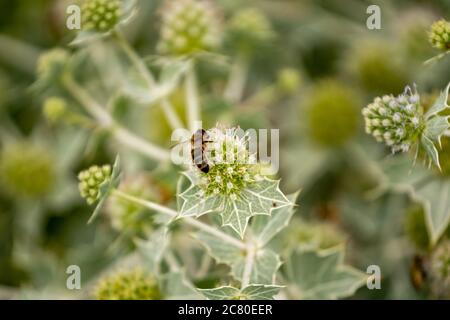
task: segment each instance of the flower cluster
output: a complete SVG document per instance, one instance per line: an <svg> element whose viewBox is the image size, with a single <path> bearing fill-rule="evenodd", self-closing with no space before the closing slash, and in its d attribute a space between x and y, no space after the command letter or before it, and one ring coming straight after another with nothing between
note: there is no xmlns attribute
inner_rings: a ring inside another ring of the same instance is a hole
<svg viewBox="0 0 450 320"><path fill-rule="evenodd" d="M88 204L91 205L98 201L101 195L100 190L101 186L105 183L109 182L111 178L111 165L105 165L101 167L97 166L93 166L86 170L79 173L79 190L82 197L85 198Z"/></svg>
<svg viewBox="0 0 450 320"><path fill-rule="evenodd" d="M433 47L443 50L450 50L450 22L443 19L442 19L432 24L429 34L429 40Z"/></svg>
<svg viewBox="0 0 450 320"><path fill-rule="evenodd" d="M6 146L0 156L0 181L2 186L7 191L14 196L20 197L24 196L33 198L40 197L48 193L54 185L56 177L53 161L47 150L38 146L27 143L18 143Z"/></svg>
<svg viewBox="0 0 450 320"><path fill-rule="evenodd" d="M367 133L373 135L378 142L383 142L392 149L393 152L407 152L418 139L424 129L425 123L419 95L407 88L404 93L396 97L392 95L387 95L375 98L374 102L368 105L362 112L365 119L366 129Z"/></svg>
<svg viewBox="0 0 450 320"><path fill-rule="evenodd" d="M229 195L231 199L236 198L240 191L255 182L264 178L259 174L260 168L256 161L256 156L250 153L248 149L248 135L239 136L239 130L235 128L225 129L213 128L207 132L209 141L205 155L211 167L207 174L202 174L202 181L201 186L207 196L212 195Z"/></svg>
<svg viewBox="0 0 450 320"><path fill-rule="evenodd" d="M122 2L119 0L85 0L82 6L82 26L84 30L90 31L101 32L105 32L111 30L119 21L122 15Z"/></svg>
<svg viewBox="0 0 450 320"><path fill-rule="evenodd" d="M100 282L95 290L95 298L98 300L158 300L162 298L156 279L153 276L146 273L139 269L127 272L120 272L109 276L100 281Z"/></svg>
<svg viewBox="0 0 450 320"><path fill-rule="evenodd" d="M433 281L432 288L436 296L443 298L448 299L450 298L450 241L446 240L439 244L436 248L431 257L430 269L430 273Z"/></svg>
<svg viewBox="0 0 450 320"><path fill-rule="evenodd" d="M175 0L173 1L168 1L162 11L162 20L161 37L158 46L158 50L161 54L165 54L177 56L182 55L188 55L200 51L205 51L213 49L219 42L220 35L218 31L218 27L217 18L213 8L210 3L204 0Z"/></svg>

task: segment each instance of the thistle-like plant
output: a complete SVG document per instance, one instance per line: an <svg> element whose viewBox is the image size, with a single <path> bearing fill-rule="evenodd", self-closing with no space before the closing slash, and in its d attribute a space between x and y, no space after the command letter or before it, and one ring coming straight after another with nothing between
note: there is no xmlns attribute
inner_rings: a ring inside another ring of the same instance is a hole
<svg viewBox="0 0 450 320"><path fill-rule="evenodd" d="M448 93L450 87L450 83L429 110L425 113L420 102L420 95L407 87L403 93L396 97L392 95L387 95L377 98L362 111L366 125L366 132L374 137L378 142L382 142L392 149L392 153L401 152L406 152L414 147L418 153L422 148L429 157L430 162L440 168L439 155L438 147L440 147L442 135L445 135L450 125L448 121L449 117L441 114L446 109L450 107L447 105Z"/></svg>

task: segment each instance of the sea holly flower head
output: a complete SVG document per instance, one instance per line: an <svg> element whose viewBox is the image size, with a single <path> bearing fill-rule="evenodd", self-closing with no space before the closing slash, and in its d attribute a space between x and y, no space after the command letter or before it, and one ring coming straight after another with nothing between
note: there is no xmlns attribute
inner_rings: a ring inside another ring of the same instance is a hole
<svg viewBox="0 0 450 320"><path fill-rule="evenodd" d="M419 95L408 87L403 94L396 97L392 95L385 95L377 98L362 111L365 121L366 133L373 135L378 142L383 142L392 149L393 152L406 152L410 150L411 146L415 144L423 131L425 126L425 120L422 108L420 104L420 99Z"/></svg>
<svg viewBox="0 0 450 320"><path fill-rule="evenodd" d="M136 10L136 0L83 0L81 3L81 29L71 44L77 45L111 35L119 26L126 24L135 16Z"/></svg>
<svg viewBox="0 0 450 320"><path fill-rule="evenodd" d="M219 128L214 128L206 131L207 146L204 153L206 162L209 166L208 172L202 172L193 164L191 170L185 173L192 185L179 195L183 202L180 212L180 216L200 216L207 213L219 212L222 218L222 224L231 228L243 237L250 218L256 214L270 215L272 210L291 204L279 188L279 181L269 179L262 174L261 166L257 161L256 154L250 153L248 145L249 135L239 135L240 130L236 128L227 129Z"/></svg>
<svg viewBox="0 0 450 320"><path fill-rule="evenodd" d="M101 280L95 289L94 297L98 300L158 300L162 298L162 295L159 288L158 283L154 276L139 269L136 269L128 272L123 271L115 273L106 277Z"/></svg>
<svg viewBox="0 0 450 320"><path fill-rule="evenodd" d="M433 47L434 47L441 50L450 50L450 22L445 20L446 19L442 19L432 24L431 29L429 33L429 40Z"/></svg>
<svg viewBox="0 0 450 320"><path fill-rule="evenodd" d="M85 198L88 204L91 205L98 201L100 199L101 195L100 189L102 185L109 182L111 178L111 165L105 165L101 167L97 166L93 166L86 170L80 172L78 176L79 180L79 190L82 197Z"/></svg>
<svg viewBox="0 0 450 320"><path fill-rule="evenodd" d="M447 104L448 94L450 87L450 83L434 103L431 108L424 113L423 108L420 102L420 97L417 92L413 92L408 86L403 93L396 97L392 95L387 95L375 98L374 102L365 107L362 112L365 119L366 129L367 133L373 135L378 142L383 142L392 149L392 152L407 152L413 147L417 147L416 155L422 148L425 152L429 159L430 164L433 163L441 170L438 148L442 143L442 138L450 126L448 121L449 117L442 114L450 107Z"/></svg>
<svg viewBox="0 0 450 320"><path fill-rule="evenodd" d="M116 25L120 18L123 12L122 7L122 1L118 0L84 0L81 8L82 12L82 28L85 30L92 30L98 32L105 32L112 29Z"/></svg>
<svg viewBox="0 0 450 320"><path fill-rule="evenodd" d="M189 55L201 51L209 51L215 48L220 42L220 38L218 20L215 10L210 2L205 0L174 0L170 1L166 1L162 11L162 24L158 46L158 51L162 54L177 56Z"/></svg>
<svg viewBox="0 0 450 320"><path fill-rule="evenodd" d="M31 144L27 142L20 142L6 145L0 153L0 184L1 188L11 195L19 198L23 197L30 198L39 198L49 193L55 185L56 175L56 171L53 158L46 149L40 146Z"/></svg>

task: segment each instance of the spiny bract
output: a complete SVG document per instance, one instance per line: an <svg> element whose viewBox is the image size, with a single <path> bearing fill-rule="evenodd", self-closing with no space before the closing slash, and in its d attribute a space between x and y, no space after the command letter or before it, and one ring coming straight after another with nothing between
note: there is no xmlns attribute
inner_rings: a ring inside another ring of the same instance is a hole
<svg viewBox="0 0 450 320"><path fill-rule="evenodd" d="M87 203L90 205L95 203L99 199L100 195L100 189L103 184L107 182L111 179L111 165L105 165L101 167L95 166L90 167L90 168L79 173L78 177L80 182L79 183L79 190L82 197L86 199Z"/></svg>
<svg viewBox="0 0 450 320"><path fill-rule="evenodd" d="M220 36L218 22L213 6L210 2L203 0L175 0L166 2L162 12L162 24L158 46L158 51L162 54L166 54L175 56L184 55L188 55L200 51L208 51L214 49L220 41Z"/></svg>
<svg viewBox="0 0 450 320"><path fill-rule="evenodd" d="M373 135L378 142L383 142L392 149L393 152L407 152L418 139L424 129L425 123L423 113L423 109L420 104L420 96L415 92L413 93L410 88L407 88L404 93L396 97L392 95L386 95L375 98L374 102L365 107L362 112L365 119L366 133Z"/></svg>

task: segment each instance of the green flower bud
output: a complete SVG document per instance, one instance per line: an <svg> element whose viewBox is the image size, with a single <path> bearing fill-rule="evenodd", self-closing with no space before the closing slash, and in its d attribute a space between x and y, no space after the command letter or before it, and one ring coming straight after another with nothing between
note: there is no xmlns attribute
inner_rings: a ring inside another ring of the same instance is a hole
<svg viewBox="0 0 450 320"><path fill-rule="evenodd" d="M449 50L450 48L450 22L445 20L446 19L442 19L432 24L431 29L429 33L429 40L433 47L434 47L441 50Z"/></svg>
<svg viewBox="0 0 450 320"><path fill-rule="evenodd" d="M66 66L69 58L69 53L62 49L56 48L58 49L53 49L42 54L39 58L37 64L37 69L38 77L47 81L57 80L60 77Z"/></svg>
<svg viewBox="0 0 450 320"><path fill-rule="evenodd" d="M423 109L420 104L420 96L408 88L403 93L396 97L392 95L375 98L374 102L370 104L362 111L365 121L367 133L373 135L378 142L383 142L392 149L392 152L405 152L409 151L412 145L416 143L425 126L425 121L423 115Z"/></svg>
<svg viewBox="0 0 450 320"><path fill-rule="evenodd" d="M100 189L103 184L110 181L111 177L111 165L105 165L101 167L97 166L93 166L86 170L80 172L78 176L79 180L79 187L80 195L85 198L88 204L91 205L98 201L100 197Z"/></svg>
<svg viewBox="0 0 450 320"><path fill-rule="evenodd" d="M301 83L301 78L300 74L296 69L290 68L283 68L278 74L278 79L277 83L279 88L284 92L288 94L292 94L296 92L298 89Z"/></svg>
<svg viewBox="0 0 450 320"><path fill-rule="evenodd" d="M10 194L18 198L22 197L37 198L41 197L49 193L54 186L56 176L52 158L48 151L38 146L26 142L11 145L7 145L0 155L0 182L3 189Z"/></svg>
<svg viewBox="0 0 450 320"><path fill-rule="evenodd" d="M57 97L51 97L47 99L46 99L43 106L43 112L48 121L52 123L57 123L65 114L67 110L67 104L65 100L61 98Z"/></svg>
<svg viewBox="0 0 450 320"><path fill-rule="evenodd" d="M119 272L106 277L100 281L95 290L95 298L98 300L158 300L162 298L162 295L158 286L157 280L151 275L139 269L132 270L134 271Z"/></svg>
<svg viewBox="0 0 450 320"><path fill-rule="evenodd" d="M151 229L154 221L152 216L147 210L141 206L117 197L112 197L108 199L107 210L111 217L111 221L113 228L120 232L125 232L133 237L146 235L147 231ZM142 176L141 176L121 182L120 190L125 193L138 198L154 201L157 197L148 179Z"/></svg>
<svg viewBox="0 0 450 320"><path fill-rule="evenodd" d="M266 44L273 40L275 34L269 21L265 15L260 10L253 8L249 8L241 10L232 17L229 23L228 30L228 41L232 42L235 46L243 52L248 53L262 44Z"/></svg>
<svg viewBox="0 0 450 320"><path fill-rule="evenodd" d="M220 43L220 36L218 30L218 19L210 2L203 0L175 0L171 1L166 1L165 6L162 12L162 24L160 38L158 45L158 50L161 54L165 54L177 56L182 55L188 55L200 51L206 51L214 49Z"/></svg>
<svg viewBox="0 0 450 320"><path fill-rule="evenodd" d="M314 142L322 146L329 147L339 146L345 143L356 135L358 127L358 101L359 99L351 89L334 80L327 80L316 85L307 100L306 105L307 128L309 132L309 135Z"/></svg>
<svg viewBox="0 0 450 320"><path fill-rule="evenodd" d="M246 137L238 137L236 128L226 129L213 128L207 132L209 141L205 156L209 157L207 161L210 166L209 172L203 175L203 181L201 185L205 192L205 196L216 195L228 195L232 199L237 197L241 191L253 183L262 179L260 172L260 166L256 161L256 157L250 154L247 148L247 144ZM199 171L195 167L194 171Z"/></svg>
<svg viewBox="0 0 450 320"><path fill-rule="evenodd" d="M432 284L432 291L437 297L446 299L450 299L450 240L445 240L437 246L432 254L430 264L430 273Z"/></svg>
<svg viewBox="0 0 450 320"><path fill-rule="evenodd" d="M81 10L82 10L82 28L88 31L103 32L107 32L114 28L121 18L123 13L121 0L84 0Z"/></svg>
<svg viewBox="0 0 450 320"><path fill-rule="evenodd" d="M407 211L406 215L404 229L405 227L405 232L408 237L418 250L427 251L429 247L429 238L426 224L424 211L421 206L414 206Z"/></svg>

